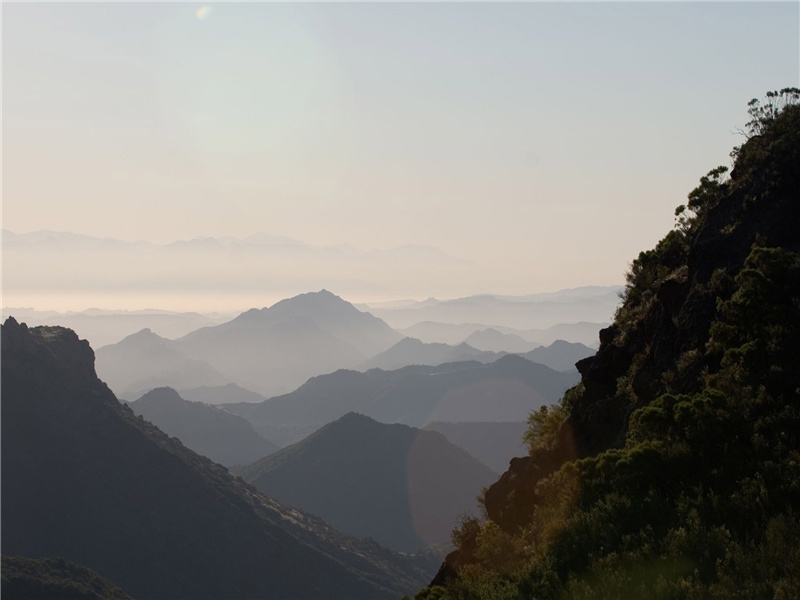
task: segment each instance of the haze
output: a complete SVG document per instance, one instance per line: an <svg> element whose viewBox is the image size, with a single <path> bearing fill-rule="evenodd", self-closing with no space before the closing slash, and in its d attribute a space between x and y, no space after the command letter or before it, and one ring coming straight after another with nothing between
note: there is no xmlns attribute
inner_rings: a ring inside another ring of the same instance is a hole
<svg viewBox="0 0 800 600"><path fill-rule="evenodd" d="M312 249L312 259L273 253L270 260L187 248L179 261L142 247L124 256L101 249L62 252L46 246L13 249L4 235L4 304L50 309L158 307L215 310L262 306L296 293L328 287L352 301L490 293L523 294L591 284L618 285L632 257L655 243L672 225L673 213L702 173L729 161L729 149L743 140L734 132L747 121L746 102L764 91L798 84L800 24L799 4L234 4L6 4L3 8L3 227L18 234L49 230L161 244L207 236L242 240L260 231L299 240Z"/></svg>

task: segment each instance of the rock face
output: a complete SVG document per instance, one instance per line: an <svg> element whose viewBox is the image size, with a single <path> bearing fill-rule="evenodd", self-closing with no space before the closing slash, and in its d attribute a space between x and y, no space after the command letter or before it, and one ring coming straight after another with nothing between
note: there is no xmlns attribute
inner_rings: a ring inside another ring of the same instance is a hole
<svg viewBox="0 0 800 600"><path fill-rule="evenodd" d="M496 478L496 473L436 432L419 430L403 425L379 423L363 415L349 413L300 442L243 468L238 473L262 492L284 503L316 514L343 531L362 537L370 537L382 544L399 551L411 551L425 546L446 544L460 514L474 511L476 495Z"/></svg>
<svg viewBox="0 0 800 600"><path fill-rule="evenodd" d="M371 542L353 539L312 518L265 497L215 463L192 452L119 403L106 385L95 376L92 349L69 330L56 327L27 328L10 317L2 327L2 546L5 553L32 557L57 556L85 565L137 598L359 598L396 597L420 585L423 573L410 558L399 556Z"/></svg>
<svg viewBox="0 0 800 600"><path fill-rule="evenodd" d="M225 466L247 464L274 452L279 448L256 433L251 424L243 418L216 407L185 400L173 389L168 387L151 390L136 401L129 404L136 415L140 415L169 435L176 437L190 449Z"/></svg>

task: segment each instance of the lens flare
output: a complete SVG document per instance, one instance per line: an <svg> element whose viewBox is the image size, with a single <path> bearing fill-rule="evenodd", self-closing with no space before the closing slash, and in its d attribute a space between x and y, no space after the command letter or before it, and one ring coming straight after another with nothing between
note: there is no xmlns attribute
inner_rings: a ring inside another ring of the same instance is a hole
<svg viewBox="0 0 800 600"><path fill-rule="evenodd" d="M206 5L199 8L196 12L196 18L199 20L203 20L207 18L211 12L211 7Z"/></svg>

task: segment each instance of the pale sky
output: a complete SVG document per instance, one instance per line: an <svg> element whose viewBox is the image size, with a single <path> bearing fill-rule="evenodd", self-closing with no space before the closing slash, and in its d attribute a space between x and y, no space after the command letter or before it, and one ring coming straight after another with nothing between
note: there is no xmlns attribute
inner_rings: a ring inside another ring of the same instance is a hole
<svg viewBox="0 0 800 600"><path fill-rule="evenodd" d="M345 243L364 249L427 243L478 266L459 271L445 293L529 293L583 285L621 283L629 261L656 243L673 225L673 210L709 169L730 162L729 151L744 138L734 133L747 122L746 102L768 90L800 85L800 12L798 3L655 4L651 3L379 4L141 4L3 4L3 227L17 233L46 229L161 243L201 236L245 236L261 231L299 239L316 246ZM441 294L435 281L387 295Z"/></svg>

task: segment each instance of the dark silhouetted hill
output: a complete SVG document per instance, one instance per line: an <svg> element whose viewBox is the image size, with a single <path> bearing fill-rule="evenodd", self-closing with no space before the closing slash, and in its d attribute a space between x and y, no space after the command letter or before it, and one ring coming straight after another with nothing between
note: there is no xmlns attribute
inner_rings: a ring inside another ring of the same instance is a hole
<svg viewBox="0 0 800 600"><path fill-rule="evenodd" d="M351 538L321 521L269 499L210 460L195 453L119 403L106 385L95 376L93 350L70 330L56 327L28 328L9 318L2 327L2 546L6 554L35 557L56 556L87 566L137 598L394 598L412 588L425 574L412 559L395 554L370 541Z"/></svg>
<svg viewBox="0 0 800 600"><path fill-rule="evenodd" d="M16 556L2 556L2 597L8 600L133 600L122 590L91 570L59 558L34 559Z"/></svg>
<svg viewBox="0 0 800 600"><path fill-rule="evenodd" d="M427 344L412 338L404 338L389 349L373 357L360 365L359 370L367 370L373 368L379 368L385 370L392 370L411 365L426 365L433 366L450 362L468 361L472 360L485 363L497 360L501 355L494 352L485 352L474 348L465 343L454 346L439 343Z"/></svg>
<svg viewBox="0 0 800 600"><path fill-rule="evenodd" d="M437 421L425 425L424 430L438 432L445 436L449 441L465 450L480 461L499 473L503 472L508 468L509 462L512 458L525 453L526 449L523 439L523 435L527 428L526 422L447 422Z"/></svg>
<svg viewBox="0 0 800 600"><path fill-rule="evenodd" d="M243 468L237 473L264 493L288 505L299 507L319 516L343 531L362 537L369 537L395 550L408 551L430 544L447 542L459 515L474 508L476 495L497 476L493 471L436 432L422 431L403 425L387 425L355 413L349 413L300 442Z"/></svg>
<svg viewBox="0 0 800 600"><path fill-rule="evenodd" d="M225 466L250 463L277 450L277 446L260 436L246 419L216 407L196 402L185 401L174 389L166 387L153 389L129 405L136 415L140 415L166 433L177 438L190 449Z"/></svg>
<svg viewBox="0 0 800 600"><path fill-rule="evenodd" d="M349 412L357 412L384 423L401 423L420 428L431 421L524 421L531 411L557 400L567 388L577 381L579 375L561 373L514 355L509 355L489 364L470 362L452 363L436 366L412 366L392 371L374 369L363 373L345 370L313 378L292 393L272 398L260 403L230 404L225 409L247 418L264 437L281 446L299 441L324 425L336 420Z"/></svg>

